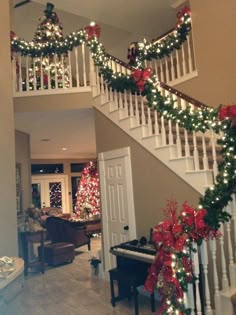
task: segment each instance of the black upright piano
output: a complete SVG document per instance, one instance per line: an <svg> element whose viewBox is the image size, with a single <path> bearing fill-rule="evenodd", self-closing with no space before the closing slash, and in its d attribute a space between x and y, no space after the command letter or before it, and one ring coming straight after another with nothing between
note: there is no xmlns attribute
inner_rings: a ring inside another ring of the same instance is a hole
<svg viewBox="0 0 236 315"><path fill-rule="evenodd" d="M137 287L143 285L145 282L148 274L148 270L155 258L156 251L153 245L148 243L149 244L141 245L136 239L131 241L127 242L111 247L110 253L116 256L117 267L111 270L110 269L111 292L111 302L113 306L115 306L115 302L125 298L130 298L131 295L134 295L135 310L135 314L138 314ZM115 297L114 292L113 280L116 280L118 287L118 296ZM151 310L154 311L155 310L154 299L154 294L151 297ZM132 292L130 291L132 286Z"/></svg>

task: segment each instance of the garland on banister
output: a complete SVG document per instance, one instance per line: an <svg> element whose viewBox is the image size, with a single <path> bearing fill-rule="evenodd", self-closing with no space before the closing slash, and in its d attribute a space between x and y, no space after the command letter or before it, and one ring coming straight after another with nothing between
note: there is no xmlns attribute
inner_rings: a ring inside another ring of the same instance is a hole
<svg viewBox="0 0 236 315"><path fill-rule="evenodd" d="M177 314L181 315L190 314L190 310L186 310L183 301L183 292L187 290L187 285L194 280L192 272L192 263L190 254L193 249L193 242L200 244L202 240L217 236L217 232L221 223L229 221L230 215L225 209L228 204L232 199L232 194L236 192L236 105L225 106L216 108L207 107L193 108L189 106L180 110L178 104L170 97L165 97L161 95L158 78L153 74L152 69L139 66L128 75L113 71L109 66L109 59L102 44L98 40L100 33L99 25L93 24L84 29L73 33L60 41L47 42L39 45L32 42L27 42L18 39L15 33L11 33L12 52L17 52L21 54L35 57L66 53L74 47L84 43L89 47L95 64L99 69L100 74L108 87L119 92L129 91L134 94L136 93L145 97L148 105L158 111L163 116L177 123L189 131L200 131L205 132L211 130L217 133L222 132L223 136L218 142L222 148L222 159L214 187L206 190L205 194L200 200L199 209L196 210L184 203L179 218L176 214L177 208L172 202L167 207L167 220L155 229L155 243L158 249L162 254L157 256L155 263L151 269L146 287L149 291L151 282L151 288L157 286L163 297L163 303L159 314ZM189 11L185 8L179 16L186 33L189 28ZM155 54L151 49L146 47L143 54L149 58Z"/></svg>
<svg viewBox="0 0 236 315"><path fill-rule="evenodd" d="M191 30L191 21L190 10L188 7L184 7L178 12L177 16L178 20L177 21L175 30L168 35L161 39L153 43L148 42L144 39L143 41L137 42L133 42L128 50L128 57L130 65L137 66L142 66L145 60L160 59L166 56L169 56L171 52L175 50L180 48L183 43L187 38L188 35Z"/></svg>

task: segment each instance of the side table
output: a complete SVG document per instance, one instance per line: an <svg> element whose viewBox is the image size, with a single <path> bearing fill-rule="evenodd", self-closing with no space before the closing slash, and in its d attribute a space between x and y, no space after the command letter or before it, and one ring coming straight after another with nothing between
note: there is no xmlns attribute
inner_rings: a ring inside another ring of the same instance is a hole
<svg viewBox="0 0 236 315"><path fill-rule="evenodd" d="M25 261L24 268L24 274L27 275L28 273L28 268L33 267L39 267L42 274L43 272L44 274L44 241L46 237L46 230L38 230L40 231L36 231L30 232L32 231L26 231L20 232L20 236L22 244L24 263ZM40 261L34 262L33 263L29 262L29 243L40 243L42 250L43 248L42 253Z"/></svg>

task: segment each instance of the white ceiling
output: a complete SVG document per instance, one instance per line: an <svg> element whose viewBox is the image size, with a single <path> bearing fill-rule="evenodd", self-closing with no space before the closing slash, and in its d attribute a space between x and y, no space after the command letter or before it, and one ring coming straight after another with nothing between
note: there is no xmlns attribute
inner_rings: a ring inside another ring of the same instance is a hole
<svg viewBox="0 0 236 315"><path fill-rule="evenodd" d="M156 38L170 29L173 28L176 22L176 9L172 8L175 6L176 0L147 0L143 1L131 0L88 0L84 1L72 0L52 0L51 2L55 5L55 9L64 27L64 35L88 25L91 20L95 21L101 26L102 32L101 41L104 45L107 51L120 58L126 61L127 48L130 42L141 39L144 37L148 39ZM93 111L92 109L57 112L39 112L15 113L15 128L31 135L31 154L32 158L91 158L96 156L95 137ZM13 29L19 37L29 40L31 40L38 25L38 20L43 14L47 1L45 0L35 0L13 10ZM14 4L24 1L22 0L15 0ZM50 141L39 141L42 139L50 139ZM67 148L67 151L62 151L63 146Z"/></svg>

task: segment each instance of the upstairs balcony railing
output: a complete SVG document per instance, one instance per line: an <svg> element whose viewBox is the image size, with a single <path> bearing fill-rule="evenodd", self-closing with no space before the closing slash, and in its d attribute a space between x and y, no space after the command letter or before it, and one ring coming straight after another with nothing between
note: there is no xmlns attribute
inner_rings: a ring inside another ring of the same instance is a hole
<svg viewBox="0 0 236 315"><path fill-rule="evenodd" d="M91 76L93 76L93 61L90 47L87 46L84 40L79 40L77 44L72 43L72 46L63 54L55 52L48 55L37 53L28 52L32 47L32 42L27 43L14 37L12 43L12 65L13 93L15 97L31 95L66 93L85 92L91 90ZM159 38L154 40L150 44L145 41L137 43L138 55L137 57L144 67L150 67L162 82L172 85L174 85L189 79L197 75L191 27L191 20L189 12L183 11L180 16L176 28ZM126 66L122 66L123 62L114 57L107 54L107 66L111 68L113 72L130 73ZM67 41L75 41L79 36L84 37L83 31L75 32L68 36ZM40 50L40 46L35 47ZM22 46L24 48L22 54Z"/></svg>

